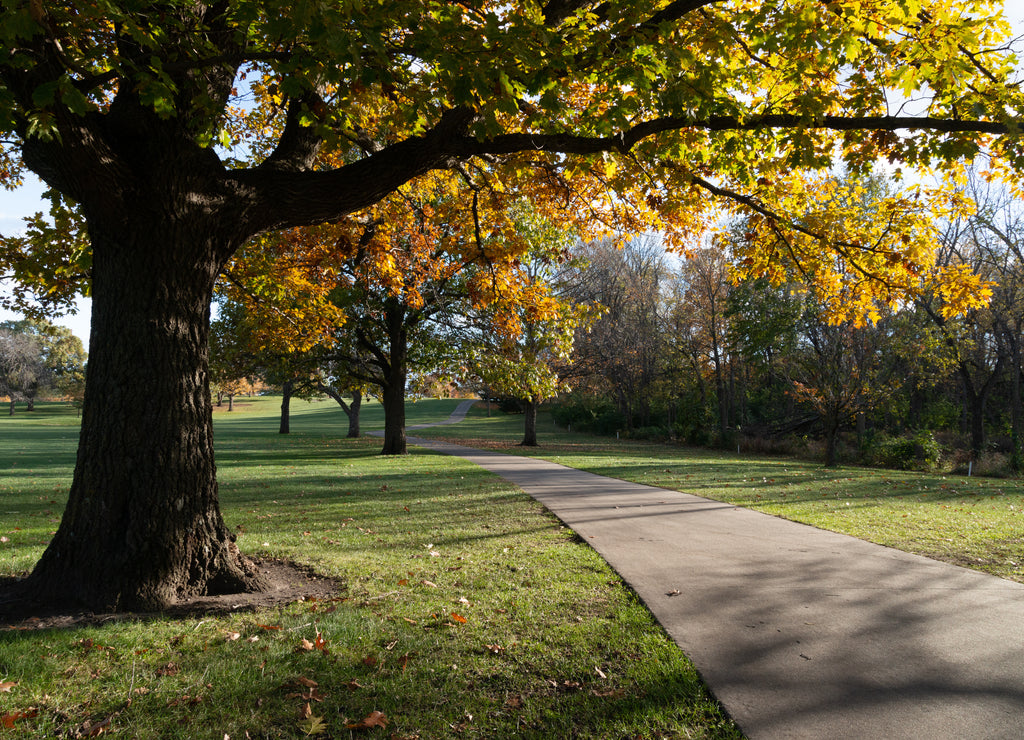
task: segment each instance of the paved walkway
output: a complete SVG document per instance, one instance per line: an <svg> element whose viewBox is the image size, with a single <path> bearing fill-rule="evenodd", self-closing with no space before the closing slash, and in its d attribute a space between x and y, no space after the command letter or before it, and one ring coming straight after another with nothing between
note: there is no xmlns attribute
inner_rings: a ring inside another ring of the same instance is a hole
<svg viewBox="0 0 1024 740"><path fill-rule="evenodd" d="M536 498L594 547L632 587L684 652L691 658L718 699L751 740L782 738L910 738L915 739L1024 738L1024 585L695 496L607 478L539 460L479 450L421 438L410 438L410 443L463 457L505 478Z"/></svg>

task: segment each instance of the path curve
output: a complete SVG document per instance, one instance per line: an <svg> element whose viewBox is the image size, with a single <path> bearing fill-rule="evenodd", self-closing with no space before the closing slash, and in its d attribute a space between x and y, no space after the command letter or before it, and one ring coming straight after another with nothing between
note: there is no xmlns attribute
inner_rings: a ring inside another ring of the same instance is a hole
<svg viewBox="0 0 1024 740"><path fill-rule="evenodd" d="M1024 738L1024 585L713 500L609 478L544 461L413 437L409 443L467 459L519 486L543 504L596 549L636 592L678 645L691 658L717 698L751 740L791 738L915 739ZM455 410L463 418L472 401Z"/></svg>

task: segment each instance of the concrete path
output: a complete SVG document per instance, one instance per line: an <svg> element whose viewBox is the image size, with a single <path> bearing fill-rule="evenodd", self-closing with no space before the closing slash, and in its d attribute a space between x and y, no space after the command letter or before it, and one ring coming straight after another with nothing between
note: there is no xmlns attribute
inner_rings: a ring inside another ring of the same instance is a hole
<svg viewBox="0 0 1024 740"><path fill-rule="evenodd" d="M594 547L631 586L698 669L724 707L752 740L783 738L910 738L915 739L1024 738L1024 585L695 496L602 477L544 461L469 448L412 437L408 442L465 458L505 478L536 498Z"/></svg>

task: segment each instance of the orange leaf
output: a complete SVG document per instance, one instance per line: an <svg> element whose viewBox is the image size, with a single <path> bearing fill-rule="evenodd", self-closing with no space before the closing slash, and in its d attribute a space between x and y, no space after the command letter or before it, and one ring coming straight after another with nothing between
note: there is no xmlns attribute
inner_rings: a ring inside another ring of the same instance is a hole
<svg viewBox="0 0 1024 740"><path fill-rule="evenodd" d="M281 626L277 625L270 625L258 624L259 627L265 630L271 631L274 630L282 630Z"/></svg>
<svg viewBox="0 0 1024 740"><path fill-rule="evenodd" d="M375 727L379 727L383 728L387 726L388 720L385 714L379 711L373 711L361 720L359 722L346 724L346 729L371 729Z"/></svg>
<svg viewBox="0 0 1024 740"><path fill-rule="evenodd" d="M6 692L10 693L13 687L18 686L17 682L7 681L9 682L0 682L0 692Z"/></svg>
<svg viewBox="0 0 1024 740"><path fill-rule="evenodd" d="M317 631L315 638L313 643L315 648L322 651L326 653L326 647L327 643L321 632Z"/></svg>
<svg viewBox="0 0 1024 740"><path fill-rule="evenodd" d="M461 624L465 624L468 620L464 617L454 612L451 612L452 619Z"/></svg>

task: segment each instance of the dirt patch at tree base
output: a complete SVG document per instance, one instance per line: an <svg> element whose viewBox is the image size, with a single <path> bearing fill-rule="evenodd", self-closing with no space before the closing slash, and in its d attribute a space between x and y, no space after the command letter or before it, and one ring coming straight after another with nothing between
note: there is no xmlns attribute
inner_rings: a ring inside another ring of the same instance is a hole
<svg viewBox="0 0 1024 740"><path fill-rule="evenodd" d="M98 613L85 611L59 610L42 607L26 598L22 592L20 578L0 578L0 631L16 630L58 629L101 624L113 621L150 619L159 616L178 618L186 618L197 615L225 614L241 611L252 611L280 606L298 601L315 599L319 600L336 597L345 587L341 581L317 574L309 568L285 560L266 559L253 561L271 585L267 590L256 593L241 593L211 596L199 596L181 601L159 613L125 612Z"/></svg>

